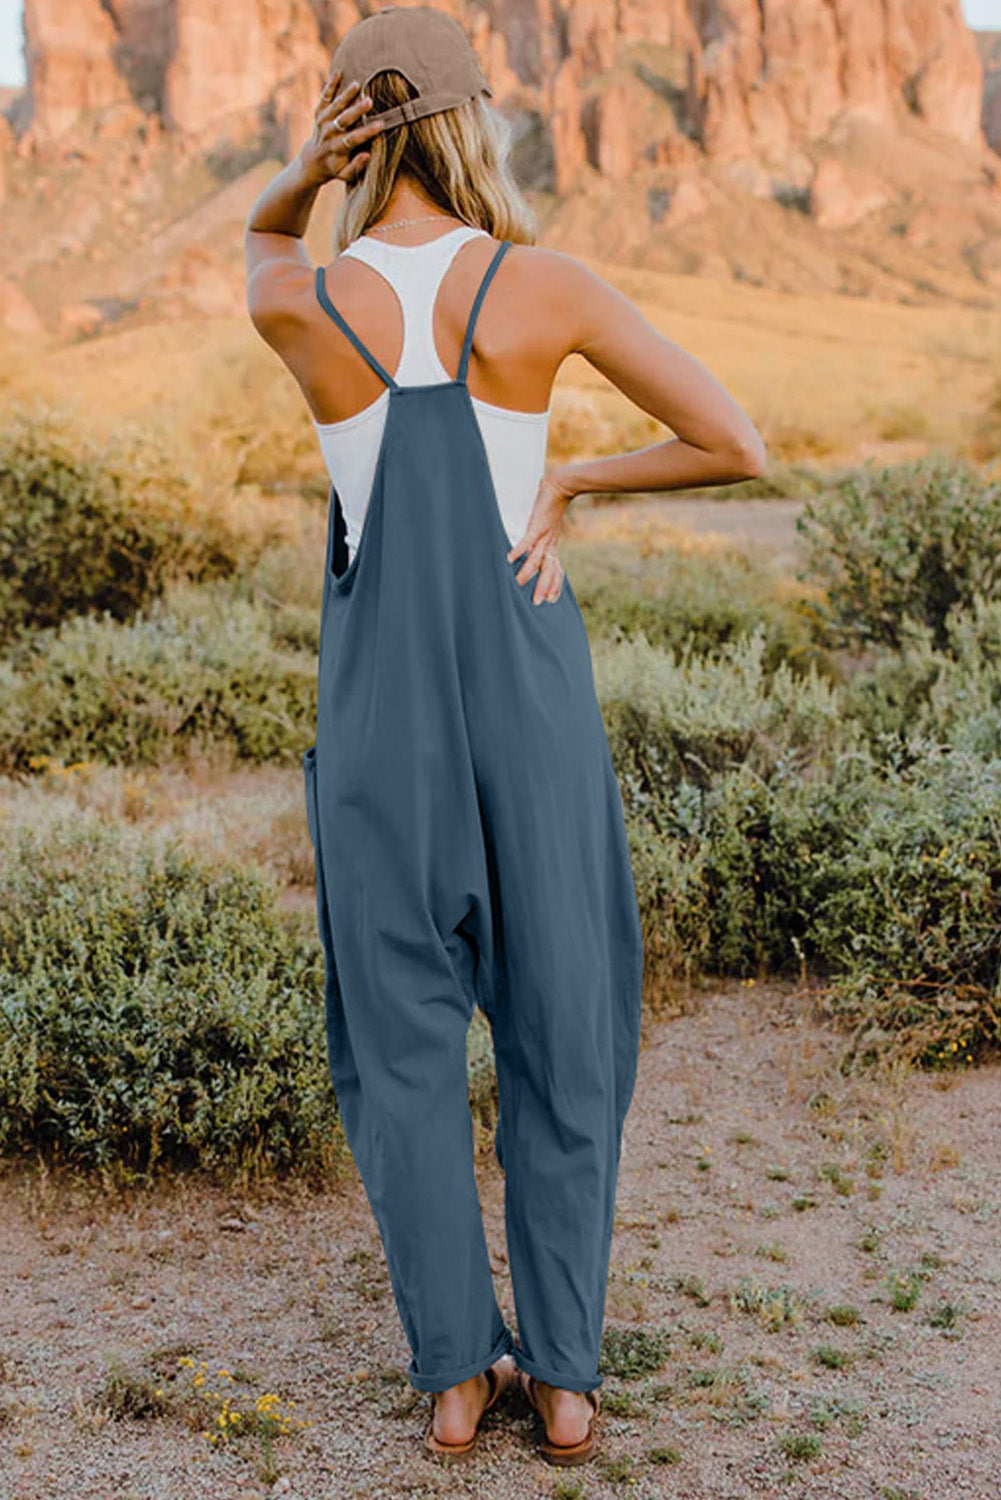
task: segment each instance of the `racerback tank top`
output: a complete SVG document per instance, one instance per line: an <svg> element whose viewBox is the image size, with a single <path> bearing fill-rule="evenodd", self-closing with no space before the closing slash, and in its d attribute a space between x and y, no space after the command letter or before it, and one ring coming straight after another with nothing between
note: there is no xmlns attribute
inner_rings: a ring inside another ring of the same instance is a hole
<svg viewBox="0 0 1001 1500"><path fill-rule="evenodd" d="M400 385L416 385L449 382L452 378L439 359L433 338L433 313L438 289L459 247L469 239L487 233L474 227L464 225L417 246L399 246L363 234L340 253L362 259L391 285L402 307L404 333L399 365L392 373ZM544 473L550 411L515 410L486 402L469 393L482 436L504 526L512 543L524 532ZM389 390L385 386L378 397L361 411L339 422L314 423L327 471L338 492L345 521L348 559L352 558L360 539L388 408Z"/></svg>

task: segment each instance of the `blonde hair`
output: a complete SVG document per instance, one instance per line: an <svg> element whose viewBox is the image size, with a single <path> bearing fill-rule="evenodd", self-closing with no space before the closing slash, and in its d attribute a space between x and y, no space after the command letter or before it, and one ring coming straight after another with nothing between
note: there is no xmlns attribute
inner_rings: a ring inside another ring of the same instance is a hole
<svg viewBox="0 0 1001 1500"><path fill-rule="evenodd" d="M334 226L333 241L335 254L343 250L383 214L399 174L408 173L436 206L499 239L534 244L538 230L536 216L519 189L508 164L513 135L509 122L480 95L458 106L401 124L369 140L364 147L371 155L358 181L349 184ZM398 71L385 69L370 81L367 90L373 101L371 115L414 97L414 89Z"/></svg>

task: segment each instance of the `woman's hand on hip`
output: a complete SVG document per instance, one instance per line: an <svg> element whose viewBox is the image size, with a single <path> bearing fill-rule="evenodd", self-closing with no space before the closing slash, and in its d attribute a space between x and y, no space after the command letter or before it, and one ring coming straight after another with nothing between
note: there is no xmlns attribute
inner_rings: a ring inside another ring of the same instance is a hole
<svg viewBox="0 0 1001 1500"><path fill-rule="evenodd" d="M363 173L371 153L357 149L378 134L382 127L379 121L358 124L372 104L371 96L359 93L360 86L355 80L340 88L341 70L329 74L315 110L312 135L299 154L305 171L319 184L338 179L350 185Z"/></svg>
<svg viewBox="0 0 1001 1500"><path fill-rule="evenodd" d="M560 539L566 511L575 493L565 475L558 468L544 475L525 531L508 551L507 558L510 563L523 554L528 554L515 576L519 585L525 584L537 571L539 575L532 603L556 602L562 590L564 571L555 549Z"/></svg>

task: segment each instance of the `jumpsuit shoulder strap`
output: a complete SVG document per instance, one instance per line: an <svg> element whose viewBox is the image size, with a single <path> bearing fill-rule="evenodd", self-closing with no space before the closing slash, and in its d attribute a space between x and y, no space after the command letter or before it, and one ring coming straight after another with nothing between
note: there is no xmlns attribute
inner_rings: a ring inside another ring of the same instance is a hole
<svg viewBox="0 0 1001 1500"><path fill-rule="evenodd" d="M374 371L390 389L396 389L397 382L365 345L334 305L327 293L323 267L318 265L315 270L315 288L318 301L330 317L334 320Z"/></svg>
<svg viewBox="0 0 1001 1500"><path fill-rule="evenodd" d="M465 383L472 344L474 327L482 302L489 285L499 266L501 260L511 245L511 241L503 241L498 247L483 277L474 300L467 324L456 382Z"/></svg>

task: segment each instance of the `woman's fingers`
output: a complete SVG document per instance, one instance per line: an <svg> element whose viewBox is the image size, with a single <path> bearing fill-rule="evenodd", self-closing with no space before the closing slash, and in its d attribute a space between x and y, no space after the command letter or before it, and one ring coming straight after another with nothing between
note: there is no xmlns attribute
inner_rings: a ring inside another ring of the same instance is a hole
<svg viewBox="0 0 1001 1500"><path fill-rule="evenodd" d="M371 151L362 149L383 130L382 121L363 118L374 103L371 96L363 92L356 79L341 87L342 71L332 69L323 87L315 110L311 139L303 149L302 156L311 176L319 183L337 179L352 185L364 172L371 158Z"/></svg>
<svg viewBox="0 0 1001 1500"><path fill-rule="evenodd" d="M346 106L349 101L358 90L358 84L352 83L339 90L337 86L340 74L330 79L322 91L314 113L317 124L324 124Z"/></svg>
<svg viewBox="0 0 1001 1500"><path fill-rule="evenodd" d="M343 75L341 69L334 69L332 63L324 84L320 97L321 104L331 98Z"/></svg>
<svg viewBox="0 0 1001 1500"><path fill-rule="evenodd" d="M516 574L516 578L519 584L524 584L536 573L542 564L546 551L552 544L547 535L536 538L529 547L527 556Z"/></svg>
<svg viewBox="0 0 1001 1500"><path fill-rule="evenodd" d="M554 552L548 552L544 558L533 598L533 603L556 602L561 591L564 573L561 564Z"/></svg>
<svg viewBox="0 0 1001 1500"><path fill-rule="evenodd" d="M329 130L342 143L367 137L350 135L351 127L361 121L373 103L371 96L360 92L360 85L354 81L333 96L325 89L315 112L316 122L325 133ZM360 129L369 136L375 133L378 127L378 121L361 125Z"/></svg>
<svg viewBox="0 0 1001 1500"><path fill-rule="evenodd" d="M339 73L330 77L321 94L316 113L325 115L338 113L346 110L352 100L361 95L361 87L357 80L352 80L339 89L338 85L341 75Z"/></svg>
<svg viewBox="0 0 1001 1500"><path fill-rule="evenodd" d="M555 549L555 542L549 532L534 537L528 532L513 544L507 555L509 563L526 553L525 559L515 576L519 585L524 585L537 571L539 575L533 595L533 603L554 602L559 598L562 587L564 571Z"/></svg>
<svg viewBox="0 0 1001 1500"><path fill-rule="evenodd" d="M334 118L337 122L337 127L340 132L345 133L362 118L371 107L372 103L371 95L360 94L335 112Z"/></svg>
<svg viewBox="0 0 1001 1500"><path fill-rule="evenodd" d="M363 175L371 154L370 152L358 152L353 155L348 163L338 174L340 179L350 185Z"/></svg>
<svg viewBox="0 0 1001 1500"><path fill-rule="evenodd" d="M328 175L351 184L364 172L372 153L360 149L381 132L382 121L366 121L362 118L373 102L369 95L360 95L346 106L338 108L343 93L334 98L317 116L319 147ZM352 92L358 88L357 83L348 87Z"/></svg>

